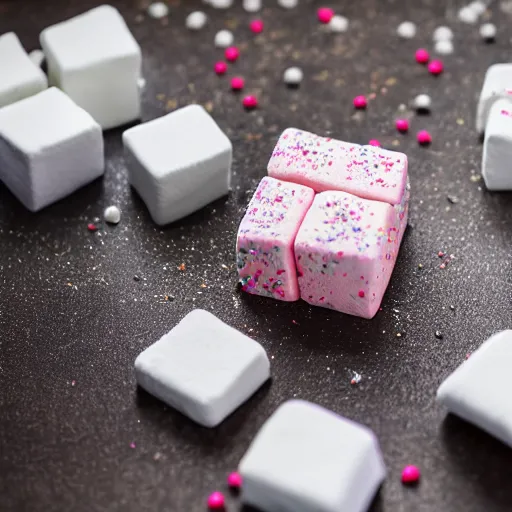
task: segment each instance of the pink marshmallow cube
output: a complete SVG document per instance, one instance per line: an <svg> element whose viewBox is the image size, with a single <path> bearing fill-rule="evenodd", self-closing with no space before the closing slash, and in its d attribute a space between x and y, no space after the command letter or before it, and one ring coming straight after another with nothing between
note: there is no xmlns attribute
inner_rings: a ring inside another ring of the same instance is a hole
<svg viewBox="0 0 512 512"><path fill-rule="evenodd" d="M287 301L294 301L300 298L294 254L294 241L300 226L313 201L314 192L311 188L297 184L284 182L270 177L264 177L250 202L245 215L239 227L236 246L238 271L243 290L250 293Z"/></svg>
<svg viewBox="0 0 512 512"><path fill-rule="evenodd" d="M329 308L365 318L372 318L378 311L393 270L407 222L409 192L407 186L400 204L394 205L360 198L346 192L333 191L318 193L300 228L295 241L295 253L301 298L310 304Z"/></svg>
<svg viewBox="0 0 512 512"><path fill-rule="evenodd" d="M380 201L394 205L401 203L407 183L407 158L405 154L367 145L362 146L319 136L312 133L288 127L282 134L279 139L268 164L268 174L275 178L311 187L317 192L331 191L345 191L365 199Z"/></svg>

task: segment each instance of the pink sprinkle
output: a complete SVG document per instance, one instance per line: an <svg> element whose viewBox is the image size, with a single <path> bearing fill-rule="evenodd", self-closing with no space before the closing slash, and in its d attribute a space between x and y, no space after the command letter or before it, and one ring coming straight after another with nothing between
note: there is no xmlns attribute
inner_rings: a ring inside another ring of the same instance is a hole
<svg viewBox="0 0 512 512"><path fill-rule="evenodd" d="M264 28L264 24L262 20L254 20L250 22L250 30L254 33L258 34L262 32Z"/></svg>
<svg viewBox="0 0 512 512"><path fill-rule="evenodd" d="M243 105L246 109L253 109L257 107L258 105L258 101L256 97L254 96L245 96L242 101Z"/></svg>
<svg viewBox="0 0 512 512"><path fill-rule="evenodd" d="M372 139L370 140L369 140L368 144L375 147L381 147L381 143L376 139Z"/></svg>
<svg viewBox="0 0 512 512"><path fill-rule="evenodd" d="M364 298L365 296L365 292L362 290L361 289L358 293L358 295L360 298Z"/></svg>
<svg viewBox="0 0 512 512"><path fill-rule="evenodd" d="M136 444L133 442L130 443L130 448L133 449L137 448L136 447Z"/></svg>
<svg viewBox="0 0 512 512"><path fill-rule="evenodd" d="M421 48L416 51L415 56L416 62L420 64L425 64L429 62L430 56L427 50L423 48Z"/></svg>
<svg viewBox="0 0 512 512"><path fill-rule="evenodd" d="M322 7L317 10L317 14L318 20L322 23L326 24L329 23L334 15L334 11L331 9L326 7Z"/></svg>
<svg viewBox="0 0 512 512"><path fill-rule="evenodd" d="M431 143L432 142L432 138L428 131L424 130L422 130L417 133L417 140L420 145L427 145Z"/></svg>
<svg viewBox="0 0 512 512"><path fill-rule="evenodd" d="M228 475L228 477L227 482L229 487L236 490L240 489L242 485L242 476L237 472L233 472Z"/></svg>
<svg viewBox="0 0 512 512"><path fill-rule="evenodd" d="M357 96L353 99L353 103L354 107L358 109L362 109L366 108L367 104L366 96L360 95L358 96Z"/></svg>
<svg viewBox="0 0 512 512"><path fill-rule="evenodd" d="M214 70L217 75L222 75L226 73L227 69L227 65L224 61L220 61L216 63L214 67Z"/></svg>
<svg viewBox="0 0 512 512"><path fill-rule="evenodd" d="M398 131L404 133L408 131L409 127L409 123L407 119L398 119L395 124Z"/></svg>
<svg viewBox="0 0 512 512"><path fill-rule="evenodd" d="M98 229L97 227L94 223L90 223L87 225L87 229L92 232L98 231L96 230Z"/></svg>
<svg viewBox="0 0 512 512"><path fill-rule="evenodd" d="M239 57L240 53L237 47L227 47L225 51L225 58L230 62L235 62Z"/></svg>
<svg viewBox="0 0 512 512"><path fill-rule="evenodd" d="M73 380L72 379L71 386L75 386L76 382L77 381Z"/></svg>
<svg viewBox="0 0 512 512"><path fill-rule="evenodd" d="M231 86L232 90L238 91L243 89L245 84L244 79L241 77L233 77L231 81Z"/></svg>
<svg viewBox="0 0 512 512"><path fill-rule="evenodd" d="M401 479L403 484L414 484L418 482L420 478L420 472L419 468L413 465L408 465L403 469Z"/></svg>
<svg viewBox="0 0 512 512"><path fill-rule="evenodd" d="M429 63L428 67L428 71L432 74L437 76L438 75L442 73L444 68L442 61L438 60L434 60Z"/></svg>
<svg viewBox="0 0 512 512"><path fill-rule="evenodd" d="M225 505L225 499L222 493L217 491L211 494L208 498L207 505L208 503L208 508L212 510L220 510L224 509Z"/></svg>

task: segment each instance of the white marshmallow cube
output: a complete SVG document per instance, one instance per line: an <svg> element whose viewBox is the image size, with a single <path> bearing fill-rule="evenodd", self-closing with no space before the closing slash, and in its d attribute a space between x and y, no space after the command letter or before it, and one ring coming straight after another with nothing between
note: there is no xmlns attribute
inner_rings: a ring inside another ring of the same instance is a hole
<svg viewBox="0 0 512 512"><path fill-rule="evenodd" d="M0 108L38 93L46 89L48 85L46 76L40 68L34 64L22 46L16 34L10 32L0 36Z"/></svg>
<svg viewBox="0 0 512 512"><path fill-rule="evenodd" d="M493 191L497 191L512 190L512 169L510 165L512 158L512 101L505 99L500 99L494 103L491 108L485 133L482 162L482 173L487 189Z"/></svg>
<svg viewBox="0 0 512 512"><path fill-rule="evenodd" d="M292 400L281 405L262 427L238 467L243 479L241 502L266 511L293 512L366 512L385 476L385 468L378 442L372 431L321 407L301 400Z"/></svg>
<svg viewBox="0 0 512 512"><path fill-rule="evenodd" d="M140 118L140 96L138 82L141 70L141 50L119 12L111 6L103 5L71 19L45 29L40 36L40 42L47 59L50 83L59 87L74 101L88 112L106 130Z"/></svg>
<svg viewBox="0 0 512 512"><path fill-rule="evenodd" d="M135 362L136 379L139 385L147 391L201 425L214 428L252 395L270 376L270 364L265 351L260 344L224 323L208 312L199 309L191 312L173 329L139 355Z"/></svg>
<svg viewBox="0 0 512 512"><path fill-rule="evenodd" d="M230 184L230 174L232 155L232 146L230 141L203 107L196 105L190 105L154 120L131 128L123 133L123 142L125 150L125 157L130 182L144 201L154 221L160 225L168 224L186 216L228 193Z"/></svg>
<svg viewBox="0 0 512 512"><path fill-rule="evenodd" d="M456 369L440 386L437 393L437 400L444 405L452 413L475 425L512 447L512 403L510 399L510 391L512 387L512 330L507 330L495 334L470 355L469 359Z"/></svg>
<svg viewBox="0 0 512 512"><path fill-rule="evenodd" d="M50 88L36 95L0 109L0 178L18 199L31 211L37 211L52 203L65 197L103 174L104 170L103 138L101 128L88 113L79 107L57 88Z"/></svg>
<svg viewBox="0 0 512 512"><path fill-rule="evenodd" d="M478 103L476 118L476 130L481 134L485 131L490 109L494 102L501 98L508 98L512 99L512 64L506 64L502 63L493 65L489 67L486 73L483 86Z"/></svg>

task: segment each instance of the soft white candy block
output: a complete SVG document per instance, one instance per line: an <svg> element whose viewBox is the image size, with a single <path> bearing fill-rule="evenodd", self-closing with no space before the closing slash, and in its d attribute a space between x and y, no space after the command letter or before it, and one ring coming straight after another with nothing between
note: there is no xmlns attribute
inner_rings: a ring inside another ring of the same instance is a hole
<svg viewBox="0 0 512 512"><path fill-rule="evenodd" d="M476 129L481 134L485 131L491 107L499 99L504 98L512 100L512 64L496 64L489 67L486 73L483 86L478 103L476 118Z"/></svg>
<svg viewBox="0 0 512 512"><path fill-rule="evenodd" d="M0 108L38 93L47 88L47 80L45 75L40 68L33 63L22 46L16 34L10 32L0 36Z"/></svg>
<svg viewBox="0 0 512 512"><path fill-rule="evenodd" d="M220 423L254 393L270 377L270 365L265 351L260 344L222 322L210 313L199 309L191 312L173 329L139 355L135 362L136 379L139 385L147 391L203 426L214 427Z"/></svg>
<svg viewBox="0 0 512 512"><path fill-rule="evenodd" d="M319 406L301 400L291 400L280 406L260 430L238 467L243 477L242 501L266 512L366 512L385 476L385 469L378 441L372 431Z"/></svg>
<svg viewBox="0 0 512 512"><path fill-rule="evenodd" d="M448 410L467 421L472 423L499 439L506 444L512 447L512 402L510 398L510 391L512 387L512 329L496 333L477 350L442 383L437 392L437 400L448 408Z"/></svg>
<svg viewBox="0 0 512 512"><path fill-rule="evenodd" d="M50 88L36 95L0 109L0 178L13 193L29 210L36 211L66 196L102 175L104 171L103 139L101 128L88 113L77 105L57 88Z"/></svg>
<svg viewBox="0 0 512 512"><path fill-rule="evenodd" d="M194 212L229 192L232 154L232 144L205 109L198 105L190 105L157 119L129 129L122 134L130 183L137 191L146 204L153 219L157 224L162 225L175 221Z"/></svg>
<svg viewBox="0 0 512 512"><path fill-rule="evenodd" d="M138 83L141 67L141 51L119 12L115 8L108 5L103 5L78 16L45 29L40 36L40 42L47 59L50 83L59 87L90 114L105 130L140 118L140 97Z"/></svg>
<svg viewBox="0 0 512 512"><path fill-rule="evenodd" d="M506 99L501 99L492 105L489 116L485 133L482 162L482 173L487 189L495 191L512 190L512 169L509 164L512 160L512 102Z"/></svg>

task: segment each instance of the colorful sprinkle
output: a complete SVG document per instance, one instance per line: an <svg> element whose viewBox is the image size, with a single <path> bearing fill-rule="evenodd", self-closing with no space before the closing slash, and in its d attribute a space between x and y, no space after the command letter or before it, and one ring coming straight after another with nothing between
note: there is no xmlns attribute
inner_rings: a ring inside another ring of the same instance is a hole
<svg viewBox="0 0 512 512"><path fill-rule="evenodd" d="M216 63L214 67L214 70L217 75L224 75L227 71L228 68L226 63L224 61L220 61Z"/></svg>
<svg viewBox="0 0 512 512"><path fill-rule="evenodd" d="M381 147L381 144L379 140L375 139L370 139L368 143L370 145L376 147Z"/></svg>
<svg viewBox="0 0 512 512"><path fill-rule="evenodd" d="M257 107L258 105L258 101L256 97L254 96L248 95L250 96L245 96L242 101L243 105L246 109L253 109Z"/></svg>
<svg viewBox="0 0 512 512"><path fill-rule="evenodd" d="M358 293L358 295L360 298L364 298L365 296L365 292L362 290L361 289Z"/></svg>
<svg viewBox="0 0 512 512"><path fill-rule="evenodd" d="M442 61L438 60L432 60L428 65L428 70L431 74L436 76L442 73L444 68Z"/></svg>
<svg viewBox="0 0 512 512"><path fill-rule="evenodd" d="M404 133L408 131L409 127L409 123L407 119L398 119L395 124L396 128L399 132Z"/></svg>
<svg viewBox="0 0 512 512"><path fill-rule="evenodd" d="M423 48L421 48L416 51L415 56L416 62L420 64L425 64L429 62L430 56L427 50Z"/></svg>
<svg viewBox="0 0 512 512"><path fill-rule="evenodd" d="M238 91L243 89L245 84L244 79L241 77L233 77L231 80L231 86L232 90Z"/></svg>
<svg viewBox="0 0 512 512"><path fill-rule="evenodd" d="M232 46L225 49L225 56L226 60L230 62L234 62L239 58L240 54L239 50L236 46Z"/></svg>
<svg viewBox="0 0 512 512"><path fill-rule="evenodd" d="M98 230L97 226L93 223L89 223L87 226L87 229L92 232L94 232Z"/></svg>
<svg viewBox="0 0 512 512"><path fill-rule="evenodd" d="M367 106L367 101L365 96L363 95L358 95L360 96L356 96L353 100L353 104L356 109L365 109Z"/></svg>
<svg viewBox="0 0 512 512"><path fill-rule="evenodd" d="M255 20L251 21L249 26L251 31L254 33L258 34L262 32L264 28L264 24L263 21L258 19L259 20Z"/></svg>
<svg viewBox="0 0 512 512"><path fill-rule="evenodd" d="M415 484L419 481L420 477L420 472L419 468L413 465L408 465L402 470L401 480L403 484Z"/></svg>
<svg viewBox="0 0 512 512"><path fill-rule="evenodd" d="M224 495L220 492L216 491L211 494L208 498L207 504L209 509L214 510L220 510L224 509L225 505L225 500Z"/></svg>
<svg viewBox="0 0 512 512"><path fill-rule="evenodd" d="M330 22L334 15L334 11L331 9L326 7L322 7L317 10L317 14L318 20L322 23L326 24Z"/></svg>

